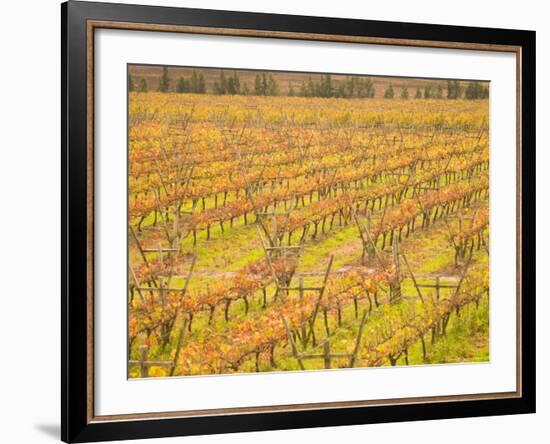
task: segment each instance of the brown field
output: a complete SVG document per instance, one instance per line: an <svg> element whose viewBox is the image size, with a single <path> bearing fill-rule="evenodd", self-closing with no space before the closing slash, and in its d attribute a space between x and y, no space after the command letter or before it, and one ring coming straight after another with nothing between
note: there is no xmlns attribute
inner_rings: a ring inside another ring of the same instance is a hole
<svg viewBox="0 0 550 444"><path fill-rule="evenodd" d="M375 92L375 98L382 98L387 87L392 84L395 89L396 95L400 93L401 89L405 84L408 88L410 97L414 97L417 87L422 89L431 84L435 87L440 84L443 89L444 95L446 95L446 80L441 80L395 77L373 76L365 76L371 78L374 84ZM309 78L318 79L324 74L299 73L291 72L270 72L278 82L281 95L287 95L291 84L297 92L302 82L307 82ZM194 70L201 70L205 76L207 91L211 93L215 81L219 78L219 69L209 69L178 67L168 67L168 74L173 88L179 77L189 77ZM145 76L150 91L157 91L159 84L159 80L162 73L163 66L141 66L129 66L129 73L138 80ZM238 72L241 82L241 86L247 83L250 90L253 91L255 76L259 71L250 70L224 69L226 73ZM348 76L336 74L331 76L334 82L344 79ZM461 87L466 89L467 81L460 81Z"/></svg>

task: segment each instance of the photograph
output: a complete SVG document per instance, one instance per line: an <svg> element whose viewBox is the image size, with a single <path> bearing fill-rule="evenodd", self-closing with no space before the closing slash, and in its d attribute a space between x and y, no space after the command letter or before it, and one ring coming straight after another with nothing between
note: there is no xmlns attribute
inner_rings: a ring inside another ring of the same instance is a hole
<svg viewBox="0 0 550 444"><path fill-rule="evenodd" d="M490 363L490 204L490 81L485 79L393 77L364 74L254 70L231 67L174 66L127 63L127 378L134 379L299 371L346 371L355 368L422 366Z"/></svg>
<svg viewBox="0 0 550 444"><path fill-rule="evenodd" d="M434 0L411 2L196 0L34 0L6 3L3 36L1 185L3 206L2 355L2 442L12 444L149 442L159 444L345 444L349 443L464 444L465 435L477 442L521 444L527 435L547 436L550 419L550 352L550 322L544 320L550 305L543 277L550 265L550 175L546 170L550 164L550 27L542 3L531 0L510 8L466 0L449 9Z"/></svg>
<svg viewBox="0 0 550 444"><path fill-rule="evenodd" d="M230 10L71 1L62 5L61 128L61 252L61 438L66 442L87 442L378 424L387 439L383 423L526 414L536 412L536 252L535 208L536 130L536 35L528 21L482 21L463 8L454 16L411 16L365 14L353 18L345 5L323 12ZM484 428L483 437L498 436Z"/></svg>

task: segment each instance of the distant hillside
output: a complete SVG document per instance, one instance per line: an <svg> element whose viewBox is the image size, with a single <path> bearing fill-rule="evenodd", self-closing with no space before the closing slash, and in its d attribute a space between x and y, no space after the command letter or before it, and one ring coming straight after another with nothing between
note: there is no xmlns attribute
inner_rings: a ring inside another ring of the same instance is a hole
<svg viewBox="0 0 550 444"><path fill-rule="evenodd" d="M407 86L410 98L414 97L417 88L423 89L430 84L434 89L441 85L444 98L447 94L447 80L435 80L395 77L361 76L370 78L374 86L376 98L381 98L390 84L394 87L395 97L399 97L402 87ZM311 79L318 82L321 78L322 74L264 71L273 75L278 84L280 95L287 95L290 87L297 93L301 85ZM170 80L170 89L174 91L177 80L181 77L189 78L194 70L200 71L204 74L207 93L213 92L215 81L219 80L221 70L216 68L198 68L168 67L168 76ZM153 66L131 65L129 71L137 85L141 78L146 78L148 91L158 91L163 66ZM246 83L250 91L254 91L254 83L256 75L262 71L223 69L226 75L236 72L239 77L242 89ZM348 77L347 75L331 75L334 84ZM468 81L459 81L463 91L466 87ZM483 82L485 86L488 82Z"/></svg>

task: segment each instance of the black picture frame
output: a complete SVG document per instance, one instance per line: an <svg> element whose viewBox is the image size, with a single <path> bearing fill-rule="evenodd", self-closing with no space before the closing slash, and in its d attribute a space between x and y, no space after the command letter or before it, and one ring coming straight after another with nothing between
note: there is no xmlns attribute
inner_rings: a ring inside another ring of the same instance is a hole
<svg viewBox="0 0 550 444"><path fill-rule="evenodd" d="M70 1L61 5L62 113L62 216L62 312L61 439L66 442L83 442L301 428L529 413L535 412L535 96L535 31L528 31L314 17L100 3ZM87 51L88 25L89 20L150 24L172 25L340 36L347 36L439 42L493 45L511 45L520 48L521 106L522 119L518 162L520 166L521 188L518 203L521 207L521 259L521 328L518 332L521 343L521 396L507 398L398 404L309 410L242 413L226 415L99 421L90 416L89 375L92 370L88 357L90 336L93 332L93 320L87 298L89 287L89 244L88 175L89 163L87 148L90 135L88 131Z"/></svg>

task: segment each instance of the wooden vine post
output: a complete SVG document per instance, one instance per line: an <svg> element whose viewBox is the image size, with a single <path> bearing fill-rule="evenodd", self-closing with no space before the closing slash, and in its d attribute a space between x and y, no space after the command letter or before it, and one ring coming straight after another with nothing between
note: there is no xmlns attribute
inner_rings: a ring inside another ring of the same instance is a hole
<svg viewBox="0 0 550 444"><path fill-rule="evenodd" d="M390 288L390 304L395 304L399 303L402 299L402 291L401 287L402 279L400 267L399 242L397 235L395 235L392 247L393 259L395 269L394 274L391 279L389 284Z"/></svg>

